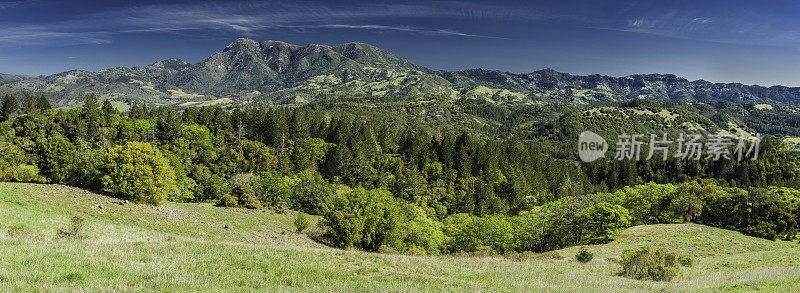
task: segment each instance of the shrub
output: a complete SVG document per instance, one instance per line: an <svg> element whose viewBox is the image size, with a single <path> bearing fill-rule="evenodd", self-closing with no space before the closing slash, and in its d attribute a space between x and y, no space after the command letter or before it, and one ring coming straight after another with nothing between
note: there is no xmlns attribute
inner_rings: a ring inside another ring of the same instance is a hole
<svg viewBox="0 0 800 293"><path fill-rule="evenodd" d="M592 237L607 239L614 233L622 229L627 228L630 224L630 218L628 210L619 205L615 205L605 202L601 202L579 213L579 217L585 225L588 231Z"/></svg>
<svg viewBox="0 0 800 293"><path fill-rule="evenodd" d="M175 173L167 160L156 147L148 143L138 142L127 142L127 144L113 147L103 159L98 169L103 188L113 193L133 198L136 201L156 205L167 198L168 194L173 190L175 182Z"/></svg>
<svg viewBox="0 0 800 293"><path fill-rule="evenodd" d="M25 182L38 182L43 183L47 181L43 176L39 175L39 168L33 165L29 165L21 164L23 165L14 166L2 172L3 181Z"/></svg>
<svg viewBox="0 0 800 293"><path fill-rule="evenodd" d="M9 228L8 233L9 237L16 238L27 238L32 237L33 233L32 229L25 225L19 224L21 225L15 225Z"/></svg>
<svg viewBox="0 0 800 293"><path fill-rule="evenodd" d="M576 259L580 262L585 263L590 262L593 258L593 253L589 252L585 247L582 247L576 255Z"/></svg>
<svg viewBox="0 0 800 293"><path fill-rule="evenodd" d="M195 199L193 191L196 188L197 184L193 179L186 176L184 175L179 177L176 175L177 178L179 178L176 182L175 186L169 195L169 200L175 202L189 202Z"/></svg>
<svg viewBox="0 0 800 293"><path fill-rule="evenodd" d="M244 196L246 197L242 197L238 198L240 206L244 207L248 209L258 209L262 207L261 203L254 197L252 196Z"/></svg>
<svg viewBox="0 0 800 293"><path fill-rule="evenodd" d="M37 145L37 152L39 160L37 164L42 167L42 175L46 176L51 182L62 183L66 183L70 174L69 170L73 166L76 155L75 146L68 140L62 136L57 134L44 140Z"/></svg>
<svg viewBox="0 0 800 293"><path fill-rule="evenodd" d="M310 169L299 173L296 181L291 182L292 186L292 203L294 208L312 214L316 214L321 212L327 199L334 194L334 188L324 180L320 174Z"/></svg>
<svg viewBox="0 0 800 293"><path fill-rule="evenodd" d="M260 179L257 185L259 189L259 196L261 201L269 207L278 208L287 208L293 206L292 199L292 186L296 183L290 177L281 175L276 173L264 173Z"/></svg>
<svg viewBox="0 0 800 293"><path fill-rule="evenodd" d="M71 185L92 188L101 188L102 186L99 179L97 168L101 161L103 154L107 153L107 150L101 149L97 149L95 150L87 150L77 153L77 155L70 170L68 182Z"/></svg>
<svg viewBox="0 0 800 293"><path fill-rule="evenodd" d="M621 275L627 277L642 280L646 279L657 281L670 281L679 274L678 258L674 253L668 253L665 249L661 248L654 251L648 246L633 250L628 249L624 251L620 263L622 267Z"/></svg>
<svg viewBox="0 0 800 293"><path fill-rule="evenodd" d="M406 206L411 214L408 216L409 220L399 225L396 235L393 237L395 241L391 245L399 251L408 254L438 254L442 252L447 238L442 231L442 223L429 218L422 208L412 204L407 204Z"/></svg>
<svg viewBox="0 0 800 293"><path fill-rule="evenodd" d="M327 230L327 236L334 245L343 248L355 246L371 252L378 251L382 245L388 243L396 228L399 216L399 208L396 202L389 192L383 189L368 190L361 188L356 188L346 193L335 196L324 214L322 223Z"/></svg>
<svg viewBox="0 0 800 293"><path fill-rule="evenodd" d="M687 256L680 256L678 259L678 261L681 265L686 267L690 267L694 266L695 262L695 260L693 257Z"/></svg>
<svg viewBox="0 0 800 293"><path fill-rule="evenodd" d="M219 199L219 201L217 205L223 207L238 207L239 205L237 198L229 194L223 194Z"/></svg>
<svg viewBox="0 0 800 293"><path fill-rule="evenodd" d="M298 212L295 218L294 223L297 232L300 233L306 229L308 228L309 224L307 219L304 213L300 212Z"/></svg>
<svg viewBox="0 0 800 293"><path fill-rule="evenodd" d="M186 168L179 158L172 153L166 151L162 153L168 160L175 173L176 183L169 194L169 200L175 202L189 202L195 199L194 191L197 187L197 182L186 174Z"/></svg>
<svg viewBox="0 0 800 293"><path fill-rule="evenodd" d="M57 231L57 235L59 238L72 239L82 239L87 237L83 233L83 229L85 221L84 217L77 216L73 216L71 219L69 228L59 228Z"/></svg>
<svg viewBox="0 0 800 293"><path fill-rule="evenodd" d="M248 185L240 185L242 186L237 186L232 189L231 196L235 197L238 205L250 209L256 209L261 207L261 203L255 198L255 193L252 188Z"/></svg>
<svg viewBox="0 0 800 293"><path fill-rule="evenodd" d="M446 229L447 235L451 237L448 243L448 247L450 251L455 252L461 251L468 252L475 252L483 248L488 249L496 253L505 253L511 250L514 246L514 229L507 217L499 215L494 215L487 217L479 217L459 214L446 218Z"/></svg>
<svg viewBox="0 0 800 293"><path fill-rule="evenodd" d="M260 177L251 173L239 173L234 175L229 179L229 183L231 187L242 186L248 186L253 187L257 185L260 181Z"/></svg>

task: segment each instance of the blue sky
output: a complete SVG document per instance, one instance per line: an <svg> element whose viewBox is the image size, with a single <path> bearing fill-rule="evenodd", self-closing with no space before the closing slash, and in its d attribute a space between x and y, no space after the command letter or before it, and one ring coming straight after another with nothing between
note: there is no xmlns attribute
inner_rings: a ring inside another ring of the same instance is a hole
<svg viewBox="0 0 800 293"><path fill-rule="evenodd" d="M220 50L240 36L260 40L278 40L301 45L312 43L333 45L345 42L364 42L383 48L420 65L435 69L455 70L473 68L487 68L521 73L546 68L577 74L603 74L619 76L641 73L673 73L691 80L702 79L718 82L739 82L747 84L800 86L800 1L681 1L613 1L583 0L499 2L481 1L383 2L377 1L246 1L208 2L186 1L92 1L0 0L0 73L49 74L75 69L95 71L109 67L143 65L173 57L196 62Z"/></svg>

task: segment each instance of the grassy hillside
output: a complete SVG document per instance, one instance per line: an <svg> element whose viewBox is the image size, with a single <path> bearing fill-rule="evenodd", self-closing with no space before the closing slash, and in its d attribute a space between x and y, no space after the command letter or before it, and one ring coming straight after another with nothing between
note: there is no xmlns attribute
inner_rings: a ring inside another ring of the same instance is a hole
<svg viewBox="0 0 800 293"><path fill-rule="evenodd" d="M733 289L743 290L764 289L783 291L800 290L800 245L792 242L774 242L745 236L740 233L691 224L639 226L624 231L611 243L587 247L596 254L594 261L584 265L573 260L577 247L556 251L563 259L553 258L553 254L529 255L525 258L391 255L338 250L318 244L306 235L293 233L292 216L261 210L227 209L204 204L165 204L159 207L139 205L75 188L55 185L0 183L0 290L16 290L34 287L49 290L239 291L243 290L276 291L491 291L638 291L661 290L673 291ZM622 250L644 245L661 246L696 257L697 266L683 270L683 275L669 283L632 280L614 275L620 267L610 259L619 257ZM63 240L55 237L56 229L67 226L73 215L86 218L85 240ZM9 227L25 224L31 230L27 236L9 236Z"/></svg>

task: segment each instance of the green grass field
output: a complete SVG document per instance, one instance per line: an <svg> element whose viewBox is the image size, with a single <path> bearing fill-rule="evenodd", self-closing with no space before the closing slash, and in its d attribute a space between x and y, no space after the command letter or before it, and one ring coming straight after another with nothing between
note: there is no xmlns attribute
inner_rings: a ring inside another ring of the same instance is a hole
<svg viewBox="0 0 800 293"><path fill-rule="evenodd" d="M220 208L207 204L183 204L167 203L159 207L140 205L66 186L7 183L0 183L0 290L85 291L445 291L688 291L749 290L800 291L800 246L795 242L775 242L749 237L736 232L692 224L637 226L618 234L611 243L586 247L596 255L591 263L581 264L574 259L578 246L557 251L564 258L556 259L547 254L522 258L439 256L413 256L369 253L328 248L312 240L307 235L294 233L293 215L278 214L270 211ZM671 282L639 281L617 276L620 266L613 262L625 248L636 248L643 245L651 245L693 256L698 260L695 267L682 269L682 275ZM69 226L69 219L76 214L86 219L85 233L88 237L82 240L67 240L56 238L56 229ZM23 224L30 230L27 235L9 236L9 228ZM319 219L311 217L312 226Z"/></svg>

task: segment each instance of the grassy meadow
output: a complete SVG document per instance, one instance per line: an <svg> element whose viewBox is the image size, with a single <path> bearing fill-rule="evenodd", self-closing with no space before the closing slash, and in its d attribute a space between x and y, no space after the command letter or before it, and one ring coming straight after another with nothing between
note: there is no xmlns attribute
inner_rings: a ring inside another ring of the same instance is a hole
<svg viewBox="0 0 800 293"><path fill-rule="evenodd" d="M0 291L37 290L46 291L343 291L348 292L405 291L535 291L702 291L739 290L800 291L800 246L795 242L771 241L745 236L740 233L693 224L635 226L619 233L611 243L587 246L594 255L594 260L585 264L575 261L578 246L550 253L509 256L418 256L370 253L325 247L308 236L320 232L313 226L319 218L309 217L312 228L306 233L295 233L293 212L282 214L267 210L252 210L216 207L209 204L186 204L166 203L158 207L136 204L81 189L59 185L0 183ZM640 281L617 276L620 267L615 261L624 249L644 246L661 247L693 257L698 261L694 267L682 269L681 275L671 282ZM60 239L55 231L69 226L70 218L77 215L86 219L83 239Z"/></svg>

